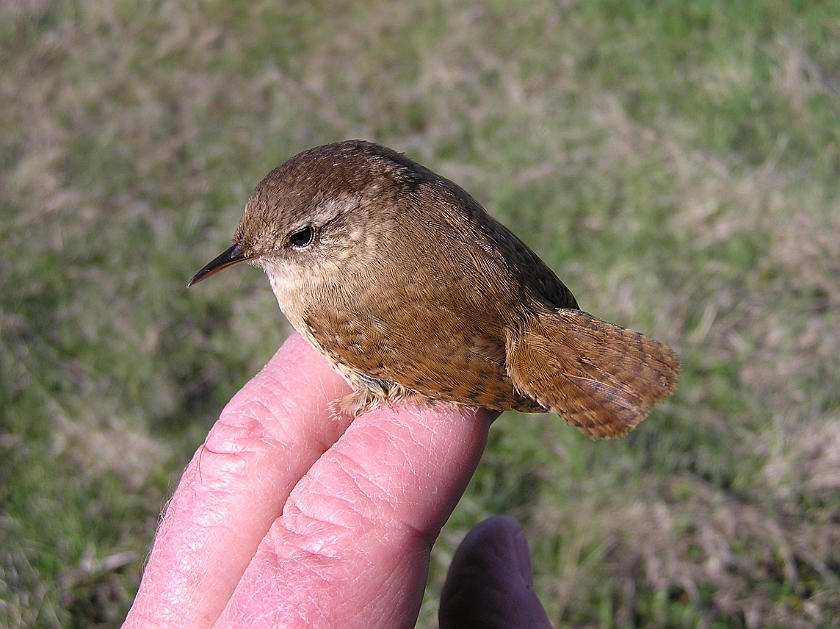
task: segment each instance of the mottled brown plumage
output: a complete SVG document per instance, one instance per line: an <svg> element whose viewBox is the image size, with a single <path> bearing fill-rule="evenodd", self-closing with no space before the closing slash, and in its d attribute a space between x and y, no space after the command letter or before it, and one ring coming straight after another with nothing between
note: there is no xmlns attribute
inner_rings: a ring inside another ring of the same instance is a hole
<svg viewBox="0 0 840 629"><path fill-rule="evenodd" d="M247 261L266 270L280 306L290 322L348 381L355 392L337 404L338 411L356 414L385 401L413 397L444 400L498 410L541 412L551 410L592 438L612 438L624 435L645 417L653 405L672 394L681 364L670 348L639 333L606 323L580 311L572 293L526 245L493 218L464 190L399 153L365 141L349 141L315 148L297 155L270 173L253 192L230 248L204 268L190 281L191 285L236 262Z"/></svg>

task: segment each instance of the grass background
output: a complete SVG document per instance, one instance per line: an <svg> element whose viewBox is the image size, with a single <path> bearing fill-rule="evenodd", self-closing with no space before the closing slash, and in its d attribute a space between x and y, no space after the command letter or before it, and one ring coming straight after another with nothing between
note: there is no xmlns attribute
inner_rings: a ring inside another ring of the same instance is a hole
<svg viewBox="0 0 840 629"><path fill-rule="evenodd" d="M3 627L118 626L131 602L162 506L183 467L228 398L269 359L288 331L264 277L250 268L222 275L187 293L186 279L227 245L250 191L266 172L303 148L357 136L395 147L461 184L535 249L575 293L584 310L650 334L679 351L685 365L678 392L625 440L592 443L551 416L505 416L495 423L483 464L436 546L419 627L436 626L436 603L448 560L465 531L489 514L508 513L522 521L532 546L538 591L557 627L840 627L840 12L840 2L664 0L366 2L99 1L1 0L0 10L0 619Z"/></svg>

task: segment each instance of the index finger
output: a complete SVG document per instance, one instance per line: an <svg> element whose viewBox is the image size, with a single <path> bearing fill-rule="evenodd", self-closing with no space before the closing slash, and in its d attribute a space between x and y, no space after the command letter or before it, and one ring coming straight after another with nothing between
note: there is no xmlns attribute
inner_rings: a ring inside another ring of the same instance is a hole
<svg viewBox="0 0 840 629"><path fill-rule="evenodd" d="M298 334L291 335L265 368L230 401L185 471L162 520L141 586L124 627L210 627L216 622L266 532L280 514L292 488L326 450L341 436L351 420L333 417L327 409L329 402L350 392L348 385Z"/></svg>

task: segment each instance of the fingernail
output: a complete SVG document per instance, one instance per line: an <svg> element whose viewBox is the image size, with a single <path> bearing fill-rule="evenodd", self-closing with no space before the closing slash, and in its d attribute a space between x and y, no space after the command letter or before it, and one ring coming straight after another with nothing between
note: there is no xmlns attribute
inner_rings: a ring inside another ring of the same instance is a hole
<svg viewBox="0 0 840 629"><path fill-rule="evenodd" d="M520 575L525 585L530 588L533 583L533 572L531 562L529 549L526 537L521 528L518 529L513 538L517 566Z"/></svg>

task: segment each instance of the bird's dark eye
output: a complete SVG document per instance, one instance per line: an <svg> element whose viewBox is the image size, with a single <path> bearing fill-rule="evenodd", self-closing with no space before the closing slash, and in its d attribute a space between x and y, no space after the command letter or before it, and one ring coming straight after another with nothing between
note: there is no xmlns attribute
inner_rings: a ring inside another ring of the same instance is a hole
<svg viewBox="0 0 840 629"><path fill-rule="evenodd" d="M314 235L314 230L312 226L307 226L293 233L289 237L289 241L291 245L297 248L302 248L308 246L313 241Z"/></svg>

